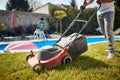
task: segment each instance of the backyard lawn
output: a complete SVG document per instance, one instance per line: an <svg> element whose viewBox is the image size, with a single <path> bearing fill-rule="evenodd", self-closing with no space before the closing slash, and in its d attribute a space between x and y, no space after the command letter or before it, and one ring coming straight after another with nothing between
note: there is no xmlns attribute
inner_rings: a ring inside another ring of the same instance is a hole
<svg viewBox="0 0 120 80"><path fill-rule="evenodd" d="M120 41L116 41L115 43L116 47L115 57L111 59L106 59L107 55L107 52L104 51L107 49L106 43L102 43L92 44L88 46L88 51L79 56L75 59L71 63L59 66L49 69L44 69L40 72L38 73L33 71L30 67L26 61L26 55L27 57L28 53L22 53L0 54L0 80L120 80Z"/></svg>

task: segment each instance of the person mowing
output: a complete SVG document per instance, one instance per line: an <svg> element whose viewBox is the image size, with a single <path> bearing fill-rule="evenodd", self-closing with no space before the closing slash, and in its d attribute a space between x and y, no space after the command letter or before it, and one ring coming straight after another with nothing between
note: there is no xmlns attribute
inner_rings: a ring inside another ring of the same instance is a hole
<svg viewBox="0 0 120 80"><path fill-rule="evenodd" d="M108 51L107 49L108 53L107 59L109 59L114 57L115 48L114 41L114 35L113 31L114 19L115 15L114 2L116 1L112 0L97 0L95 1L100 5L102 6L100 8L97 12L97 19L98 23L102 30L103 34L104 34L106 39L107 39ZM82 10L84 10L86 6L87 6L96 0L85 0L87 1L79 8Z"/></svg>

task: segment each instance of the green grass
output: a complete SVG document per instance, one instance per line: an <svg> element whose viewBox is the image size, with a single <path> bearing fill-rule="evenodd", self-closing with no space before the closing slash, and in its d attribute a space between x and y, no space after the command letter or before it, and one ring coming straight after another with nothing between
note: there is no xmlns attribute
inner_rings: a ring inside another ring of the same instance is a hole
<svg viewBox="0 0 120 80"><path fill-rule="evenodd" d="M26 61L27 60L25 60L28 53L23 53L5 54L0 54L0 80L120 80L120 41L116 41L115 43L117 50L115 53L115 57L109 60L106 59L107 54L108 53L104 51L107 49L106 43L101 43L89 45L89 47L88 51L84 53L78 57L72 62L68 64L62 65L49 69L44 69L39 73L34 72L30 67Z"/></svg>

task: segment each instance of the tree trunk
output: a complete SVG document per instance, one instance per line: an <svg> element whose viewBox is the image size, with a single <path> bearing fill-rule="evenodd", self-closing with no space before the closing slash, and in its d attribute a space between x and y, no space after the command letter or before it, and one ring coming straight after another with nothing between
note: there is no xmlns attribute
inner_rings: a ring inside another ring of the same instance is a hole
<svg viewBox="0 0 120 80"><path fill-rule="evenodd" d="M60 32L62 35L62 19L60 19Z"/></svg>

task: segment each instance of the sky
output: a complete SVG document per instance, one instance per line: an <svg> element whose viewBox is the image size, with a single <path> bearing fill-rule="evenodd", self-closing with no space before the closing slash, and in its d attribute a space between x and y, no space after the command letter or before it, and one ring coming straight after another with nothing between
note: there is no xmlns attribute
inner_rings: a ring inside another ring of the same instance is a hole
<svg viewBox="0 0 120 80"><path fill-rule="evenodd" d="M70 4L71 0L41 0L41 3L44 4L50 2L54 4ZM5 8L6 2L9 0L0 0L0 10L5 10ZM76 0L78 7L78 8L83 4L84 0ZM89 6L87 7L96 7L97 5L95 2L93 3Z"/></svg>
<svg viewBox="0 0 120 80"><path fill-rule="evenodd" d="M42 0L41 3L46 4L44 3L50 2L55 4L59 4L64 3L65 4L69 4L71 0Z"/></svg>
<svg viewBox="0 0 120 80"><path fill-rule="evenodd" d="M6 1L8 0L0 0L0 10L5 10Z"/></svg>

